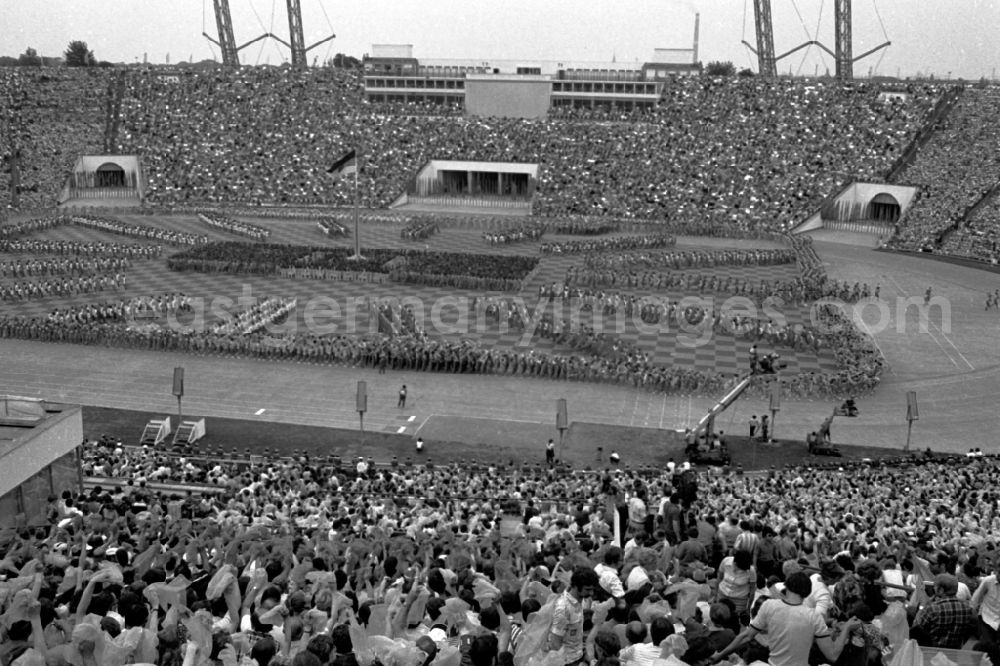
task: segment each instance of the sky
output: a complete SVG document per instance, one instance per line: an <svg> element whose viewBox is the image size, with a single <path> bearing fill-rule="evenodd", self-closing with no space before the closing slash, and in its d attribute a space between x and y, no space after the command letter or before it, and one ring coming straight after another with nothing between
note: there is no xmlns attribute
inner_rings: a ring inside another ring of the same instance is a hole
<svg viewBox="0 0 1000 666"><path fill-rule="evenodd" d="M650 60L654 49L691 47L696 13L700 14L699 61L731 61L739 68L757 69L755 57L740 43L744 39L755 46L753 0L507 0L488 2L464 0L300 0L307 46L335 32L336 39L309 52L309 61L324 60L339 52L358 57L370 52L372 44L412 44L415 58L508 59L639 62ZM203 31L216 36L213 0L0 0L0 55L16 56L31 46L44 56L61 55L70 40L85 40L98 59L115 62L201 60L220 56L217 48L201 35ZM1000 28L1000 0L853 0L854 55L890 40L890 47L855 63L855 77L934 75L941 78L996 78L1000 62L1000 43L994 40ZM771 0L776 54L783 53L814 38L834 50L833 0ZM285 0L229 0L237 45L270 31L287 41L288 29ZM834 70L833 58L814 46L779 61L779 72L807 76ZM240 51L243 64L279 64L289 58L286 48L270 38Z"/></svg>

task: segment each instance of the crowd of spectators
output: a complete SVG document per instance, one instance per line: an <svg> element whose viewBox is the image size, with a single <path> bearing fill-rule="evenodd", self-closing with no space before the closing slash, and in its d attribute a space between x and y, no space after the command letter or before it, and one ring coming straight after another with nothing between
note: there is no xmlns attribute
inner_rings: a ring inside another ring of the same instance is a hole
<svg viewBox="0 0 1000 666"><path fill-rule="evenodd" d="M352 204L353 194L324 178L330 155L345 147L363 147L362 196L365 207L381 207L394 200L416 168L431 158L538 162L541 166L536 212L549 216L597 215L633 219L696 221L742 229L784 229L834 190L848 177L876 181L906 146L942 90L933 84L911 84L906 102L882 94L878 84L783 79L682 77L665 85L663 101L654 110L606 119L579 112L535 121L471 118L443 113L435 106L423 114L413 106L367 104L357 72L324 67L297 73L281 67L201 71L169 76L159 70L137 68L121 75L125 85L115 151L142 155L149 177L149 200L166 206L216 202L255 207L263 203L305 204L324 203ZM13 128L0 147L5 156L21 148L22 207L51 204L76 155L100 153L112 84L109 73L91 69L7 68L0 78L0 110ZM901 224L892 246L910 249L937 247L942 233L961 223L972 204L997 182L990 118L995 114L998 96L992 87L970 87L900 180L921 186L921 196ZM962 241L969 232L981 237L988 223L963 227L945 249L982 258L991 257L993 240ZM0 178L0 195L9 203L9 178ZM251 97L256 111L249 117L240 110ZM956 163L958 154L976 156L974 162Z"/></svg>
<svg viewBox="0 0 1000 666"><path fill-rule="evenodd" d="M665 85L663 102L653 110L610 121L577 113L535 121L469 118L366 103L357 72L327 67L300 72L271 68L187 72L172 77L154 69L135 69L123 74L124 92L115 151L142 155L149 177L149 200L165 206L218 202L238 205L338 203L348 207L354 194L324 178L330 155L345 147L363 147L362 195L364 207L381 207L394 200L416 168L431 158L538 162L541 166L536 212L549 216L597 215L634 219L697 221L743 229L784 229L839 186L844 178L877 179L907 145L941 91L931 84L911 84L906 102L882 95L878 84L781 79L682 77ZM97 71L13 68L0 77L1 111L23 129L22 187L30 204L51 203L72 160L79 154L99 154L111 78ZM988 162L964 167L972 177L953 179L948 151L986 142L990 124L976 121L990 115L996 91L970 87L946 122L949 126L935 137L902 178L925 187L923 200L903 223L897 246L915 246L955 222L967 206L952 200L970 196L991 173ZM240 110L252 97L256 112L249 117ZM648 169L655 164L660 174L654 177ZM10 140L1 152L12 153Z"/></svg>
<svg viewBox="0 0 1000 666"><path fill-rule="evenodd" d="M945 232L955 230L951 246L945 246L944 251L954 250L962 237L988 225L965 226L966 216L977 202L1000 183L1000 131L992 120L1000 113L1000 90L995 86L973 86L965 89L950 112L941 122L930 139L918 152L915 161L898 177L899 183L920 186L919 197L898 223L899 232L890 242L890 246L910 250L937 250ZM988 212L981 219L990 220Z"/></svg>
<svg viewBox="0 0 1000 666"><path fill-rule="evenodd" d="M431 158L540 163L536 212L547 216L602 215L644 219L710 220L712 224L745 228L783 228L836 189L846 174L866 180L881 175L907 144L939 93L935 86L914 85L908 103L883 99L878 84L791 80L678 78L665 85L665 100L655 111L628 122L602 122L553 118L537 120L387 114L362 101L360 80L335 69L315 69L300 73L260 68L191 74L178 82L151 73L131 72L128 78L117 151L142 154L148 171L150 200L163 204L228 201L239 204L332 202L344 206L353 205L353 186L334 185L325 175L331 156L353 147L361 149L360 194L364 208L386 207L403 191L414 172ZM242 110L252 96L256 113L247 115Z"/></svg>
<svg viewBox="0 0 1000 666"><path fill-rule="evenodd" d="M81 447L83 473L103 484L50 496L46 523L19 530L2 547L0 601L4 622L0 653L4 666L59 664L225 666L397 665L402 666L571 666L674 666L728 663L806 664L814 646L820 663L913 663L914 639L930 650L976 647L997 659L998 585L996 482L1000 467L997 458L911 459L894 464L864 464L837 471L790 468L759 475L703 474L672 462L662 471L567 472L558 468L531 467L469 464L380 467L363 458L345 465L329 458L217 458L129 447L106 437ZM202 488L196 495L150 490L152 483Z"/></svg>
<svg viewBox="0 0 1000 666"><path fill-rule="evenodd" d="M1000 179L991 194L987 195L987 199L972 212L963 226L946 235L941 248L942 253L970 258L996 265L1000 259L1000 197Z"/></svg>
<svg viewBox="0 0 1000 666"><path fill-rule="evenodd" d="M104 134L106 114L106 97L111 77L107 70L100 68L0 67L0 127L5 128L0 133L0 209L13 204L11 185L9 157L19 150L20 173L19 208L37 208L54 205L79 155L104 155Z"/></svg>

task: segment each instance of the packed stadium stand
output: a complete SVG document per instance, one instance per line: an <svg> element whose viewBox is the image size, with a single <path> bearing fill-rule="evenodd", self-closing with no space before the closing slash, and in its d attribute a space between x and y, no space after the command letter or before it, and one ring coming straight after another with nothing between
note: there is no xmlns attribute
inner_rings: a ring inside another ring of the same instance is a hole
<svg viewBox="0 0 1000 666"><path fill-rule="evenodd" d="M975 256L975 250L965 245L962 239L982 226L974 225L967 229L968 216L976 205L1000 183L1000 133L994 120L1000 112L1000 91L995 87L974 86L964 90L955 106L934 131L933 136L919 151L913 164L903 171L898 180L907 184L920 186L920 196L900 224L900 232L892 245L906 249L935 249L947 232L954 231L943 248L945 252ZM989 220L989 211L978 219Z"/></svg>
<svg viewBox="0 0 1000 666"><path fill-rule="evenodd" d="M544 215L595 215L642 219L697 219L744 227L780 228L800 220L848 180L878 181L908 147L946 86L911 82L902 96L882 97L879 84L742 78L679 77L663 85L661 103L650 113L554 109L545 120L471 119L439 105L366 102L362 78L358 71L326 68L295 72L277 68L245 68L237 72L134 69L124 74L98 70L7 68L0 74L0 107L8 132L0 133L0 151L9 156L17 144L21 158L20 208L52 205L76 157L104 151L140 155L148 182L148 203L162 205L211 202L270 204L353 203L350 188L333 186L324 175L332 157L347 146L363 146L362 204L385 207L401 193L418 169L432 159L533 162L542 166L534 212ZM901 221L891 247L927 250L992 260L995 207L988 196L1000 181L994 123L1000 96L994 87L970 86L961 90L957 103L932 130L913 161L894 176L894 182L921 187L918 200ZM0 198L10 203L9 164L6 160Z"/></svg>
<svg viewBox="0 0 1000 666"><path fill-rule="evenodd" d="M919 665L997 663L1000 604L996 456L915 456L748 473L700 473L672 460L657 471L620 468L570 471L540 451L537 464L377 465L370 459L208 455L196 448L136 447L105 435L77 448L82 478L56 478L51 465L33 478L28 512L23 490L3 498L15 527L0 534L0 666L287 666L668 666L763 663L813 663ZM541 166L534 212L555 218L586 215L660 222L654 234L545 242L539 255L584 255L610 280L639 255L653 266L671 234L696 229L741 241L779 237L789 246L776 256L803 272L787 282L688 274L687 286L745 294L836 297L851 304L870 297L867 285L830 282L809 238L778 235L851 180L880 180L905 152L942 94L940 85L910 84L907 99L885 99L876 83L687 77L664 85L661 105L648 114L560 111L543 120L468 119L419 106L366 103L358 74L329 68L295 72L270 68L170 73L136 68L124 74L10 70L0 74L4 153L22 153L21 207L51 206L76 156L112 151L140 156L153 206L353 203L350 187L332 184L325 171L347 148L361 147L363 206L377 208L392 202L421 165L432 159L535 162ZM142 312L176 313L186 307L184 293L169 293L54 309L44 315L0 317L0 335L16 338L248 355L395 369L554 376L542 355L478 354L467 342L442 344L413 335L383 339L387 352L357 339L291 339L282 347L252 337L263 317L285 315L295 302L259 301L244 312L241 328L182 337L174 330L116 326ZM172 231L91 215L33 218L0 228L5 253L65 255L44 263L19 257L0 266L19 281L10 302L33 300L35 271L72 276L107 261L149 262L167 252L171 269L267 276L345 272L337 254L265 243L270 230L217 214ZM999 97L991 90L969 89L898 180L922 186L925 195L902 224L897 246L915 250L970 216L948 249L988 259L999 209L994 197L975 207L996 181L995 136L987 125ZM882 365L881 351L837 310L820 308L838 355L833 388L875 388ZM614 363L602 380L638 385L657 380L643 365ZM417 251L410 270L425 262L481 264L505 278L474 252L456 257ZM697 251L683 260L713 266L748 261L747 254ZM80 230L127 237L129 244L31 235ZM789 332L755 320L742 324L748 337L777 340ZM430 239L433 225L418 219L403 227L403 241ZM612 344L584 331L572 334L580 348ZM240 235L240 243L210 243L207 233ZM614 347L612 357L643 358L632 347ZM373 248L369 262L403 255ZM615 296L601 292L599 305L615 308ZM778 265L747 249L768 271ZM331 235L340 223L327 220L319 227ZM29 470L6 470L13 484ZM596 362L581 373L604 373ZM3 177L3 205L12 198Z"/></svg>
<svg viewBox="0 0 1000 666"><path fill-rule="evenodd" d="M9 157L16 145L21 149L20 192L20 207L29 209L53 205L73 164L81 154L100 154L103 149L108 93L111 74L103 69L70 70L63 68L22 68L2 67L0 71L0 156ZM11 203L9 163L5 158L0 179L0 207L5 208Z"/></svg>
<svg viewBox="0 0 1000 666"><path fill-rule="evenodd" d="M983 199L980 205L971 213L963 226L946 236L942 249L945 254L967 257L995 265L1000 259L1000 198L996 195L1000 189L1000 181Z"/></svg>
<svg viewBox="0 0 1000 666"><path fill-rule="evenodd" d="M535 211L544 215L586 214L651 219L707 216L721 223L775 228L796 220L848 178L874 178L883 173L908 143L935 98L935 87L915 85L909 103L880 100L877 85L751 80L678 79L665 86L665 99L655 112L626 122L591 122L557 118L535 121L432 116L409 113L404 106L393 113L363 103L359 79L337 70L313 70L299 74L267 69L247 69L235 74L205 73L174 79L137 73L129 77L116 151L143 155L149 182L149 200L160 205L195 201L261 203L351 203L351 188L331 188L324 170L346 147L363 146L363 205L380 208L394 201L418 168L431 159L538 162L542 167Z"/></svg>
<svg viewBox="0 0 1000 666"><path fill-rule="evenodd" d="M997 475L997 460L976 456L851 466L846 474L797 468L763 475L700 477L681 465L669 470L567 474L543 467L466 466L380 468L363 459L345 464L316 458L230 460L128 447L108 435L81 447L87 486L49 496L43 523L24 527L8 542L2 562L6 629L0 656L11 665L57 663L282 666L413 664L486 666L578 663L673 666L708 663L746 664L794 649L803 663L814 641L828 662L846 663L871 649L896 663L919 664L941 655L955 663L978 663L997 652L988 632L999 593L994 573L997 519L993 492L982 485ZM753 622L784 628L795 620L774 613L799 605L814 628L799 642L774 629L758 639Z"/></svg>

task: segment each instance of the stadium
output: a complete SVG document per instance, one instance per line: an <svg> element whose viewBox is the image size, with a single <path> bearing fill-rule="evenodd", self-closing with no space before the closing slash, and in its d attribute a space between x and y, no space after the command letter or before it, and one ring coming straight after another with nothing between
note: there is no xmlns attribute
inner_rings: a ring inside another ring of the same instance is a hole
<svg viewBox="0 0 1000 666"><path fill-rule="evenodd" d="M889 45L853 55L850 0L836 1L834 50L835 73L826 77L778 76L776 53L768 0L753 0L755 70L720 72L700 62L698 14L691 47L659 49L634 62L423 58L421 45L379 43L358 62L309 66L305 44L299 0L288 0L289 38L263 34L289 49L291 60L280 67L241 65L227 1L214 0L218 64L0 67L0 545L0 664L273 664L543 666L740 663L979 664L1000 657L996 477L1000 198L1000 92L990 81L853 77L854 64Z"/></svg>

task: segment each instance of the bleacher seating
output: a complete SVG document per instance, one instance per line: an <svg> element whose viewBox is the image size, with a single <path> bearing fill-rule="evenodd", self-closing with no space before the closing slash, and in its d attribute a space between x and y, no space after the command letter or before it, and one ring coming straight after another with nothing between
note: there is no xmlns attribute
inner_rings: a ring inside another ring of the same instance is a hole
<svg viewBox="0 0 1000 666"><path fill-rule="evenodd" d="M940 91L932 85L912 85L910 103L880 100L878 85L858 83L850 87L827 81L680 78L666 84L664 104L648 114L630 114L613 122L592 122L578 113L536 121L394 114L364 104L360 80L336 70L321 69L295 74L282 70L245 69L238 72L193 74L177 84L138 72L129 77L116 150L144 155L150 201L166 205L203 201L246 203L352 203L353 186L333 185L325 174L331 158L349 147L362 146L362 205L385 207L401 193L414 172L431 158L531 162L541 166L535 212L547 215L586 214L648 219L687 217L743 226L778 227L796 220L840 185L845 174L870 179L882 175L908 144ZM254 114L246 113L245 101L254 96Z"/></svg>
<svg viewBox="0 0 1000 666"><path fill-rule="evenodd" d="M900 234L891 242L894 247L909 250L925 249L936 250L945 233L954 230L943 248L945 252L956 251L959 237L983 227L990 228L990 211L983 212L985 224L965 227L966 217L1000 182L1000 127L995 121L1000 115L1000 88L975 86L966 90L927 143L921 148L913 164L906 168L899 177L900 183L920 186L922 194L900 221Z"/></svg>

